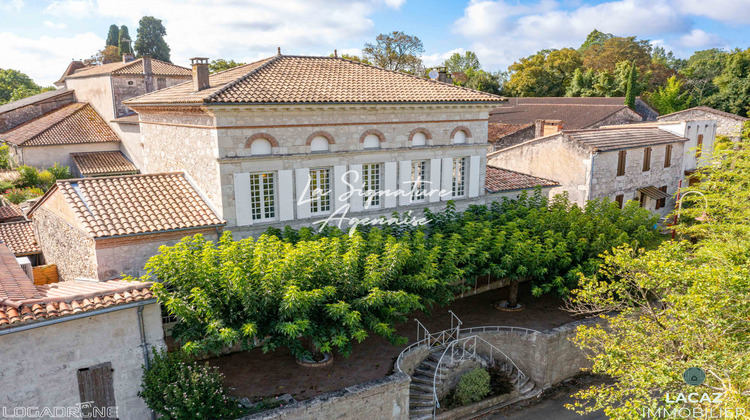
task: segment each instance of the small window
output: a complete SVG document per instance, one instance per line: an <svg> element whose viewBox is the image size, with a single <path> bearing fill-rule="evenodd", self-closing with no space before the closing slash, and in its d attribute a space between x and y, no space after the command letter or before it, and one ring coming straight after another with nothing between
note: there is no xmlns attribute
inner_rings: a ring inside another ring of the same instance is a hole
<svg viewBox="0 0 750 420"><path fill-rule="evenodd" d="M462 197L465 195L466 179L466 164L467 158L463 157L461 158L454 158L453 161L452 191L452 197Z"/></svg>
<svg viewBox="0 0 750 420"><path fill-rule="evenodd" d="M375 149L380 148L380 139L377 135L373 134L368 134L370 135L366 136L363 142L363 145L365 149Z"/></svg>
<svg viewBox="0 0 750 420"><path fill-rule="evenodd" d="M250 174L250 198L251 216L252 220L266 220L275 218L275 180L274 173L257 173L255 174Z"/></svg>
<svg viewBox="0 0 750 420"><path fill-rule="evenodd" d="M617 206L621 209L623 208L624 196L623 194L616 195L615 200L615 202L619 205Z"/></svg>
<svg viewBox="0 0 750 420"><path fill-rule="evenodd" d="M256 139L251 143L250 151L252 156L265 155L270 155L272 152L272 146L270 142L266 139Z"/></svg>
<svg viewBox="0 0 750 420"><path fill-rule="evenodd" d="M379 193L381 189L380 185L381 179L381 164L377 163L375 164L367 164L363 165L363 171L362 175L363 183L363 204L365 209L380 206L380 197Z"/></svg>
<svg viewBox="0 0 750 420"><path fill-rule="evenodd" d="M646 172L650 170L651 156L652 147L646 147L644 150L643 159L643 163L642 172Z"/></svg>
<svg viewBox="0 0 750 420"><path fill-rule="evenodd" d="M311 152L325 152L329 150L329 144L328 139L322 136L317 137L313 138L310 144Z"/></svg>
<svg viewBox="0 0 750 420"><path fill-rule="evenodd" d="M412 140L412 146L425 146L426 144L426 138L425 134L421 132L418 132L413 135Z"/></svg>
<svg viewBox="0 0 750 420"><path fill-rule="evenodd" d="M699 134L697 138L696 154L696 158L700 158L702 153L703 138L703 134Z"/></svg>
<svg viewBox="0 0 750 420"><path fill-rule="evenodd" d="M617 175L618 176L623 176L625 173L627 151L624 151L624 150L619 152L618 156Z"/></svg>
<svg viewBox="0 0 750 420"><path fill-rule="evenodd" d="M662 199L657 200L655 208L657 209L657 210L666 206L666 198L662 198ZM661 187L660 186L659 190L665 193L669 192L668 191L668 187L666 185Z"/></svg>
<svg viewBox="0 0 750 420"><path fill-rule="evenodd" d="M134 85L134 81L130 80L132 81L129 81L127 82L128 86L132 86Z"/></svg>
<svg viewBox="0 0 750 420"><path fill-rule="evenodd" d="M666 168L671 167L671 162L673 146L671 145L666 145L665 152L665 156L664 167Z"/></svg>
<svg viewBox="0 0 750 420"><path fill-rule="evenodd" d="M425 182L427 161L412 161L411 168L411 190L412 194L411 198L411 202L420 202L425 200Z"/></svg>
<svg viewBox="0 0 750 420"><path fill-rule="evenodd" d="M310 192L311 212L313 215L329 213L331 207L331 202L330 198L331 194L330 177L330 168L313 168L309 170L310 182Z"/></svg>
<svg viewBox="0 0 750 420"><path fill-rule="evenodd" d="M465 144L466 142L466 133L462 130L458 130L455 134L453 138L453 144Z"/></svg>

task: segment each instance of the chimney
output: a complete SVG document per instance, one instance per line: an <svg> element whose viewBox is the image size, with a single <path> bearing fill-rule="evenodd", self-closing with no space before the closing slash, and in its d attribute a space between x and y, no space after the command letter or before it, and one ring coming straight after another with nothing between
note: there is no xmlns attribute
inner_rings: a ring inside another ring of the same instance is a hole
<svg viewBox="0 0 750 420"><path fill-rule="evenodd" d="M142 56L143 66L143 74L147 76L151 76L152 74L152 67L151 56L147 55Z"/></svg>
<svg viewBox="0 0 750 420"><path fill-rule="evenodd" d="M209 81L208 58L195 57L191 58L192 72L193 86L193 90L197 92L198 91L205 89L209 87Z"/></svg>
<svg viewBox="0 0 750 420"><path fill-rule="evenodd" d="M153 75L152 70L152 63L150 55L145 55L140 59L142 59L144 79L146 90L146 94L154 91Z"/></svg>
<svg viewBox="0 0 750 420"><path fill-rule="evenodd" d="M134 58L133 54L127 53L126 53L122 55L122 59L123 63L126 63L134 60Z"/></svg>
<svg viewBox="0 0 750 420"><path fill-rule="evenodd" d="M438 68L438 76L437 81L445 83L452 84L452 79L450 75L448 73L445 67L442 67Z"/></svg>

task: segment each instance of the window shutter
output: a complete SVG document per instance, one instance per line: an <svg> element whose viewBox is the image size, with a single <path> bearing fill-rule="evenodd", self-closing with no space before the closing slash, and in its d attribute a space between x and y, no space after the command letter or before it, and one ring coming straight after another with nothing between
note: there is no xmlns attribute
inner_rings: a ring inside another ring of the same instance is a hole
<svg viewBox="0 0 750 420"><path fill-rule="evenodd" d="M480 156L471 156L470 161L469 168L469 172L468 187L469 197L477 197L479 194L480 162Z"/></svg>
<svg viewBox="0 0 750 420"><path fill-rule="evenodd" d="M453 158L442 158L442 169L443 167L442 175L441 184L441 189L448 193L452 192L453 188ZM447 201L452 199L452 194L447 194L440 199L443 201Z"/></svg>
<svg viewBox="0 0 750 420"><path fill-rule="evenodd" d="M702 157L701 156L702 152L703 138L703 134L699 134L701 135L698 135L697 140L696 155L695 153L696 158Z"/></svg>
<svg viewBox="0 0 750 420"><path fill-rule="evenodd" d="M399 161L399 188L401 189L399 199L399 205L403 206L405 205L409 205L410 203L409 191L411 191L413 187L411 183L411 161Z"/></svg>
<svg viewBox="0 0 750 420"><path fill-rule="evenodd" d="M390 193L382 197L385 208L391 208L396 207L398 198L393 194L397 194L398 183L397 162L384 162L384 184L383 188L385 191Z"/></svg>
<svg viewBox="0 0 750 420"><path fill-rule="evenodd" d="M347 192L347 187L344 181L345 174L347 170L346 165L339 165L333 167L333 179L331 185L332 185L334 197L331 198L332 208L335 211L347 204L349 201L340 199L341 196Z"/></svg>
<svg viewBox="0 0 750 420"><path fill-rule="evenodd" d="M96 406L98 418L109 419L115 419L115 417L100 417L101 413L105 413L109 414L108 407L117 407L116 404L113 383L112 366L110 361L102 364L83 369L79 369L77 373L80 399L82 404L81 409L83 417L91 417L93 409ZM111 411L114 413L114 408Z"/></svg>
<svg viewBox="0 0 750 420"><path fill-rule="evenodd" d="M234 176L235 203L237 226L244 226L252 224L250 200L250 178L249 173L235 173Z"/></svg>
<svg viewBox="0 0 750 420"><path fill-rule="evenodd" d="M296 204L297 210L297 219L311 218L309 182L309 169L307 168L295 169L295 185L297 193L297 200Z"/></svg>
<svg viewBox="0 0 750 420"><path fill-rule="evenodd" d="M348 181L355 190L354 194L349 198L352 211L359 212L364 210L363 197L360 193L363 193L362 164L356 164L354 165L350 165L350 173Z"/></svg>
<svg viewBox="0 0 750 420"><path fill-rule="evenodd" d="M293 170L280 170L277 177L278 183L278 203L277 210L280 221L294 220L294 187Z"/></svg>
<svg viewBox="0 0 750 420"><path fill-rule="evenodd" d="M670 167L671 167L671 158L673 145L667 145L665 149L665 159L664 166L665 168Z"/></svg>
<svg viewBox="0 0 750 420"><path fill-rule="evenodd" d="M437 202L440 200L440 196L437 191L441 189L441 159L430 159L429 176L429 180L430 184L428 185L427 189L430 194L429 198L429 202Z"/></svg>

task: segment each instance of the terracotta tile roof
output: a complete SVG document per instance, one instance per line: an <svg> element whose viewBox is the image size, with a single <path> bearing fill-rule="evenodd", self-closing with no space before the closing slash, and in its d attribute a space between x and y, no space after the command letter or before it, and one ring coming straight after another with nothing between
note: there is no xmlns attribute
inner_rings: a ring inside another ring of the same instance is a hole
<svg viewBox="0 0 750 420"><path fill-rule="evenodd" d="M70 154L80 174L85 177L94 176L134 174L138 173L138 168L131 162L127 158L121 151L104 151L100 152L72 153Z"/></svg>
<svg viewBox="0 0 750 420"><path fill-rule="evenodd" d="M163 174L148 174L98 178L88 178L57 181L55 186L29 211L31 215L38 206L43 205L46 197L58 189L72 209L86 232L94 238L157 232L169 230L216 226L224 224L192 186L182 173L165 173Z"/></svg>
<svg viewBox="0 0 750 420"><path fill-rule="evenodd" d="M4 302L10 300L19 300L40 298L41 294L17 262L16 258L4 242L0 242L0 305Z"/></svg>
<svg viewBox="0 0 750 420"><path fill-rule="evenodd" d="M568 131L563 131L563 135L580 143L594 151L608 151L621 149L638 148L657 145L675 143L686 142L688 139L659 128L650 126L632 127L623 126L622 128L605 128L588 130Z"/></svg>
<svg viewBox="0 0 750 420"><path fill-rule="evenodd" d="M184 83L125 101L126 105L161 103L333 103L424 102L500 102L505 100L498 96L363 64L341 58L325 57L290 56L279 55L209 76L210 88L193 93L193 83Z"/></svg>
<svg viewBox="0 0 750 420"><path fill-rule="evenodd" d="M138 283L113 280L100 282L78 281L74 280L37 286L37 295L30 298L0 301L0 329L14 327L47 319L62 317L128 303L148 300L154 298L149 288L152 283Z"/></svg>
<svg viewBox="0 0 750 420"><path fill-rule="evenodd" d="M624 105L610 105L560 104L522 104L507 106L495 109L490 112L489 123L518 124L532 124L537 120L562 120L564 129L584 129L595 125L610 116L618 112L630 109ZM516 101L512 98L511 102ZM636 116L633 110L634 118Z"/></svg>
<svg viewBox="0 0 750 420"><path fill-rule="evenodd" d="M36 238L33 228L32 221L26 221L0 223L0 238L16 256L20 256L41 253L41 250Z"/></svg>
<svg viewBox="0 0 750 420"><path fill-rule="evenodd" d="M535 125L531 123L525 124L511 124L493 123L489 123L488 126L488 141L495 141L501 138L532 126Z"/></svg>
<svg viewBox="0 0 750 420"><path fill-rule="evenodd" d="M662 119L666 117L670 117L682 114L687 112L694 111L701 111L710 113L728 118L734 119L740 121L750 121L750 118L744 117L734 114L705 106L698 106L695 107L659 116L657 119Z"/></svg>
<svg viewBox="0 0 750 420"><path fill-rule="evenodd" d="M74 90L67 90L65 87L60 89L44 92L15 101L0 105L0 114L2 114L19 108L61 96L70 95L74 94Z"/></svg>
<svg viewBox="0 0 750 420"><path fill-rule="evenodd" d="M79 78L111 74L134 75L143 75L143 59L141 58L126 63L122 62L118 62L82 68L75 71L70 75L64 78ZM158 76L192 76L192 70L188 68L179 66L151 58L152 74Z"/></svg>
<svg viewBox="0 0 750 420"><path fill-rule="evenodd" d="M485 190L492 193L525 189L531 189L538 186L547 187L557 186L560 184L550 180L529 175L518 172L489 165L486 165Z"/></svg>
<svg viewBox="0 0 750 420"><path fill-rule="evenodd" d="M10 205L0 206L0 224L8 221L12 221L15 219L23 219L24 215L20 208L14 204L8 204Z"/></svg>
<svg viewBox="0 0 750 420"><path fill-rule="evenodd" d="M60 86L64 86L64 79L68 76L81 69L91 67L78 60L73 60L67 67L62 76L58 80L54 82L55 85Z"/></svg>
<svg viewBox="0 0 750 420"><path fill-rule="evenodd" d="M109 142L120 142L119 138L93 108L87 103L73 103L43 115L10 130L0 135L0 140L22 146L38 146Z"/></svg>

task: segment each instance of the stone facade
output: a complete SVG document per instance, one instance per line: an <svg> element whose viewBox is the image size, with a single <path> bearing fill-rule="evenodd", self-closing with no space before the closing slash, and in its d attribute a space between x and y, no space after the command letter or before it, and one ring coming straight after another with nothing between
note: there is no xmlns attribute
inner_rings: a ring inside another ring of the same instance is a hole
<svg viewBox="0 0 750 420"><path fill-rule="evenodd" d="M25 106L22 106L6 112L0 113L0 133L6 132L17 126L40 116L54 110L69 104L75 102L74 91L67 90L65 93L46 100L42 100Z"/></svg>
<svg viewBox="0 0 750 420"><path fill-rule="evenodd" d="M349 387L287 406L245 417L240 420L270 420L345 419L349 418L390 420L407 420L409 416L409 389L410 379L405 373L396 373L388 377Z"/></svg>
<svg viewBox="0 0 750 420"><path fill-rule="evenodd" d="M143 318L145 330L146 344L142 346L136 307L110 307L113 311L102 313L93 312L77 319L58 318L61 322L18 331L1 330L2 354L0 361L0 378L6 384L0 396L0 406L12 413L15 407L74 407L81 402L77 374L78 370L110 362L113 369L113 381L118 418L124 420L140 420L150 418L151 412L137 395L141 382L144 359L143 349L164 348L160 306L152 301L144 301Z"/></svg>
<svg viewBox="0 0 750 420"><path fill-rule="evenodd" d="M508 148L532 139L535 138L536 127L532 125L502 137L491 142L487 152L490 153Z"/></svg>
<svg viewBox="0 0 750 420"><path fill-rule="evenodd" d="M623 108L623 109L591 125L585 128L588 129L592 129L597 128L608 125L612 125L629 124L641 122L644 120L649 119L638 114L629 108ZM565 129L564 125L562 129Z"/></svg>
<svg viewBox="0 0 750 420"><path fill-rule="evenodd" d="M22 147L11 145L11 155L18 164L31 166L44 169L52 166L56 163L73 168L74 163L69 153L95 152L102 151L113 151L120 150L120 142L112 142L86 143L59 145L31 146L26 146Z"/></svg>
<svg viewBox="0 0 750 420"><path fill-rule="evenodd" d="M666 121L706 120L715 120L717 125L716 135L726 136L734 141L738 141L741 136L742 124L749 119L738 116L731 117L699 109L689 109L687 110L664 116L658 118L659 122Z"/></svg>
<svg viewBox="0 0 750 420"><path fill-rule="evenodd" d="M41 206L33 214L33 221L41 249L47 263L57 265L60 280L63 281L78 278L97 279L97 265L94 241L81 230L67 221L58 213ZM51 196L50 200L56 198Z"/></svg>

